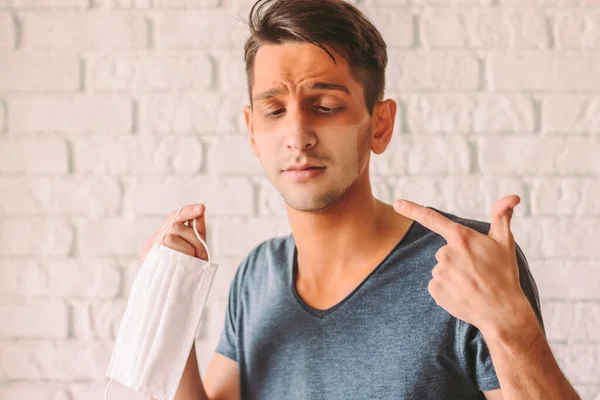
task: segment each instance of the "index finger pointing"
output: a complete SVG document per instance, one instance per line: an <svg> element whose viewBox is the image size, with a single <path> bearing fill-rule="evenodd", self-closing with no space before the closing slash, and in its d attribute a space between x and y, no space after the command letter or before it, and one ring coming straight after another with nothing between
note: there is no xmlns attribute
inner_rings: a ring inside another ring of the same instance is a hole
<svg viewBox="0 0 600 400"><path fill-rule="evenodd" d="M403 199L400 206L400 201L396 201L393 206L395 211L409 218L418 222L422 225L445 238L447 242L449 242L455 228L455 222L452 221L434 210Z"/></svg>

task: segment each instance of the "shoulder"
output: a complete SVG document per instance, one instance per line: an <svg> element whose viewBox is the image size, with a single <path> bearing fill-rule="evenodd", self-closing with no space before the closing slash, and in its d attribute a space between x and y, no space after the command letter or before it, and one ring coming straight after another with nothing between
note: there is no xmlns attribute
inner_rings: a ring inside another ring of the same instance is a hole
<svg viewBox="0 0 600 400"><path fill-rule="evenodd" d="M290 235L280 236L268 239L261 242L251 249L247 256L241 262L236 273L235 279L241 284L246 281L248 276L257 277L269 273L270 266L279 265L285 265L292 254L292 249L293 243L290 239Z"/></svg>
<svg viewBox="0 0 600 400"><path fill-rule="evenodd" d="M245 258L246 263L250 265L255 265L263 262L280 261L286 257L288 257L291 251L291 247L292 243L290 239L290 235L280 236L268 239L261 242L254 247Z"/></svg>

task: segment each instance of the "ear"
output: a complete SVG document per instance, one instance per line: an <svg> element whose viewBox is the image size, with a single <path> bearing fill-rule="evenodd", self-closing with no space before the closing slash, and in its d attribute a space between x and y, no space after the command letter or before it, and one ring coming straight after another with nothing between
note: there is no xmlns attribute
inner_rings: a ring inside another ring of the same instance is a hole
<svg viewBox="0 0 600 400"><path fill-rule="evenodd" d="M372 127L371 149L376 154L380 154L384 152L392 138L395 119L397 108L397 104L393 99L389 99L376 104L373 112Z"/></svg>
<svg viewBox="0 0 600 400"><path fill-rule="evenodd" d="M252 108L246 104L243 108L245 122L248 132L250 142L254 155L258 158L260 158L254 135L253 123L252 118Z"/></svg>

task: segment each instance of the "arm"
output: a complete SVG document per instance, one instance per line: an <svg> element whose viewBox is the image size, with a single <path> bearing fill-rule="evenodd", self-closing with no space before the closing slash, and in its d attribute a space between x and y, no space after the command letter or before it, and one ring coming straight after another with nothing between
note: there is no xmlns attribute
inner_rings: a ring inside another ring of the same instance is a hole
<svg viewBox="0 0 600 400"><path fill-rule="evenodd" d="M213 357L207 371L206 382L203 383L198 367L195 348L195 342L193 342L174 400L240 400L240 394L239 372L237 362L220 354L216 353ZM203 246L201 238L206 239L206 228L204 216L205 207L201 204L193 204L181 208L179 214L172 212L167 218L160 229L155 232L154 237L146 242L140 258L144 260L148 251L155 242L164 235L163 230L172 221L172 233L165 237L165 245L186 254L207 260L207 250ZM193 231L189 224L193 220ZM232 342L234 339L228 337Z"/></svg>
<svg viewBox="0 0 600 400"><path fill-rule="evenodd" d="M204 387L198 368L195 347L195 343L194 343L191 350L184 369L174 400L209 400ZM158 399L152 398L152 400L156 400Z"/></svg>
<svg viewBox="0 0 600 400"><path fill-rule="evenodd" d="M195 348L195 343L192 348L189 356L180 382L174 400L238 400L241 398L240 391L238 366L236 362L222 355L215 353L208 367L204 384L203 382L198 367Z"/></svg>
<svg viewBox="0 0 600 400"><path fill-rule="evenodd" d="M195 344L194 342L189 356L174 400L209 400L199 372L195 348Z"/></svg>
<svg viewBox="0 0 600 400"><path fill-rule="evenodd" d="M501 394L503 399L530 399L571 400L580 398L559 368L533 310L521 286L515 241L510 226L513 210L520 201L519 196L511 195L497 201L492 212L492 219L487 234L468 228L449 219L431 208L421 206L406 200L394 204L396 211L420 223L443 237L448 244L439 249L436 255L437 262L432 271L433 279L429 282L428 289L435 302L455 317L478 328L486 343L501 389L488 391L485 396L496 400Z"/></svg>
<svg viewBox="0 0 600 400"><path fill-rule="evenodd" d="M511 320L506 320L504 324L492 327L481 331L486 342L500 383L503 400L516 399L580 400L579 396L561 371L556 361L527 299L523 297Z"/></svg>

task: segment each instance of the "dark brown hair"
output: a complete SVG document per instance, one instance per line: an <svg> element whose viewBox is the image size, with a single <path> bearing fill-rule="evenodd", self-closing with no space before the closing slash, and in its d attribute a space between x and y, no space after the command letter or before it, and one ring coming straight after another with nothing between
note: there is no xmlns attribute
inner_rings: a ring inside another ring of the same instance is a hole
<svg viewBox="0 0 600 400"><path fill-rule="evenodd" d="M379 32L360 10L353 5L341 0L258 0L250 9L248 24L251 32L244 46L244 55L250 102L252 106L252 87L254 79L254 66L256 54L262 44L300 43L305 42L314 44L326 51L335 63L335 58L326 47L330 47L344 58L348 64L353 78L363 86L365 102L370 116L373 111L375 103L383 99L385 84L385 70L388 62L387 47Z"/></svg>

